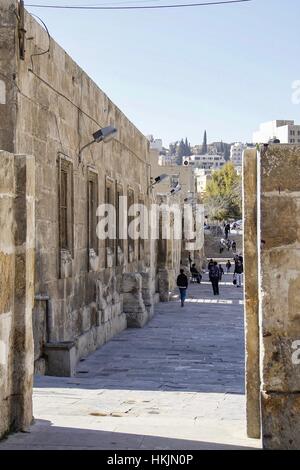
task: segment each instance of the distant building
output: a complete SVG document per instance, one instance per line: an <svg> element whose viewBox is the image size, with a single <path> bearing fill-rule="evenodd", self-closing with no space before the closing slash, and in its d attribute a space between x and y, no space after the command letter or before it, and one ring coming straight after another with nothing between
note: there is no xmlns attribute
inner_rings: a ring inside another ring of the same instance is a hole
<svg viewBox="0 0 300 470"><path fill-rule="evenodd" d="M253 143L267 143L273 139L278 139L283 144L300 144L300 125L295 125L295 122L292 120L275 120L270 122L262 123L260 126L259 131L253 132Z"/></svg>
<svg viewBox="0 0 300 470"><path fill-rule="evenodd" d="M212 170L210 170L199 168L195 168L194 170L195 186L196 192L201 195L203 195L206 191L207 185L210 180L211 180L212 174Z"/></svg>
<svg viewBox="0 0 300 470"><path fill-rule="evenodd" d="M230 153L230 159L232 163L233 163L235 167L242 167L243 159L243 154L244 150L248 147L244 143L238 142L231 146Z"/></svg>
<svg viewBox="0 0 300 470"><path fill-rule="evenodd" d="M153 135L148 135L147 138L149 140L150 144L150 149L153 150L157 150L158 152L162 152L163 148L163 144L162 139L155 139Z"/></svg>
<svg viewBox="0 0 300 470"><path fill-rule="evenodd" d="M161 154L158 158L158 162L159 166L172 166L177 165L177 159L176 155L165 155ZM151 149L154 150L156 149Z"/></svg>
<svg viewBox="0 0 300 470"><path fill-rule="evenodd" d="M191 166L195 168L210 169L220 169L226 162L223 156L219 155L212 155L207 154L203 155L193 155L186 157L182 157L182 164L185 166Z"/></svg>

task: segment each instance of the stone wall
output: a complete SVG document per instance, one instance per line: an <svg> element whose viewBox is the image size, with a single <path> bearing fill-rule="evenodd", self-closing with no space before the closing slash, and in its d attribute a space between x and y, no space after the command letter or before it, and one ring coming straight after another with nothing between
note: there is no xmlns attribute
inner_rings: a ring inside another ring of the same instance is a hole
<svg viewBox="0 0 300 470"><path fill-rule="evenodd" d="M18 34L19 24L15 11L18 1L6 0L0 6L0 36L2 40L1 48L0 77L5 86L4 103L0 108L0 149L34 155L36 164L36 239L34 328L35 338L35 368L37 373L56 372L48 363L57 354L66 357L66 375L74 370L74 361L94 350L126 327L128 318L123 310L122 283L124 273L144 273L151 281L147 298L149 312L155 296L154 278L156 274L150 266L150 247L147 240L140 251L137 241L129 247L126 239L116 251L116 245L107 246L106 240L99 240L91 250L88 229L88 189L90 177L95 182L98 204L106 202L109 187L111 202L115 203L117 190L125 197L132 190L134 202L142 202L149 206L150 161L148 141L87 75L46 32L34 18L25 12L25 60L20 57ZM60 200L61 184L60 176L62 169L67 173L68 199L67 232L68 246L65 250L61 243ZM99 129L111 125L118 129L117 136L109 143L96 143L84 150L79 158L80 148L93 140L92 134ZM143 290L146 296L147 285Z"/></svg>
<svg viewBox="0 0 300 470"><path fill-rule="evenodd" d="M299 314L300 298L300 153L300 146L284 145L261 146L256 165L254 150L246 155L244 171L245 190L250 192L245 199L246 228L248 231L245 249L246 283L247 365L247 402L250 425L248 429L249 435L259 435L258 419L265 449L300 449L300 318ZM258 416L258 389L260 389L260 416ZM254 234L257 223L257 236ZM255 198L255 186L258 191ZM257 338L259 330L259 345Z"/></svg>
<svg viewBox="0 0 300 470"><path fill-rule="evenodd" d="M20 155L15 156L6 152L0 151L0 287L0 418L0 438L4 436L11 431L25 430L32 422L32 394L33 360L32 313L34 294L34 208L35 186L34 163L33 158Z"/></svg>

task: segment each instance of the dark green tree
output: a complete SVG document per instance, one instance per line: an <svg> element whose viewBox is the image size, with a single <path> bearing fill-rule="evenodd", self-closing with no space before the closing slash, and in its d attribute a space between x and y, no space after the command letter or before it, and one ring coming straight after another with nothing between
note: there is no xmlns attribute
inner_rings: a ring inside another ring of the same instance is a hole
<svg viewBox="0 0 300 470"><path fill-rule="evenodd" d="M185 140L185 155L183 156L191 156L192 154L190 143L189 144L187 137Z"/></svg>
<svg viewBox="0 0 300 470"><path fill-rule="evenodd" d="M169 146L169 155L173 156L176 155L176 151L178 143L178 141L174 142L176 143L170 143Z"/></svg>
<svg viewBox="0 0 300 470"><path fill-rule="evenodd" d="M202 147L202 151L201 154L203 155L207 154L208 149L207 142L207 133L205 129L204 135Z"/></svg>
<svg viewBox="0 0 300 470"><path fill-rule="evenodd" d="M185 155L185 150L186 150L184 141L182 138L181 140L177 146L176 153L177 160L177 164L180 165L182 164L182 157L186 156Z"/></svg>

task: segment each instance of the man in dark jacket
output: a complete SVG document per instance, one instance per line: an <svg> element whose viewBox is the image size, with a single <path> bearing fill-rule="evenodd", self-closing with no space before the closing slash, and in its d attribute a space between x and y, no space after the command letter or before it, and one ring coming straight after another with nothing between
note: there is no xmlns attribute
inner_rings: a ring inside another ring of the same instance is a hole
<svg viewBox="0 0 300 470"><path fill-rule="evenodd" d="M184 307L184 304L186 297L188 285L188 279L186 275L184 274L184 270L182 269L181 268L179 276L177 278L177 285L179 289L181 301L181 307Z"/></svg>
<svg viewBox="0 0 300 470"><path fill-rule="evenodd" d="M214 265L210 268L209 273L209 279L212 284L213 291L214 295L219 295L219 287L220 273L219 268L217 262L214 262Z"/></svg>
<svg viewBox="0 0 300 470"><path fill-rule="evenodd" d="M228 222L225 226L225 231L224 229L225 233L225 238L227 241L230 231L230 225Z"/></svg>
<svg viewBox="0 0 300 470"><path fill-rule="evenodd" d="M240 259L238 257L236 260L235 266L235 270L234 274L237 281L237 288L240 288L242 284L242 283L243 265Z"/></svg>
<svg viewBox="0 0 300 470"><path fill-rule="evenodd" d="M213 259L211 259L208 264L208 271L210 271L211 267L213 267L214 264Z"/></svg>

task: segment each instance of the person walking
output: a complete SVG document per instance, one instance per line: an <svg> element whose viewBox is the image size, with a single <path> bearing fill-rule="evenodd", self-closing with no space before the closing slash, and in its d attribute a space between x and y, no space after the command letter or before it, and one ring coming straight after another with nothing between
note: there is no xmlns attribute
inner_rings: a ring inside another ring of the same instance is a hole
<svg viewBox="0 0 300 470"><path fill-rule="evenodd" d="M225 230L224 228L225 234L225 238L227 241L230 231L230 225L228 222L225 226Z"/></svg>
<svg viewBox="0 0 300 470"><path fill-rule="evenodd" d="M227 274L229 274L231 269L231 265L232 267L230 260L228 260L228 262L226 264Z"/></svg>
<svg viewBox="0 0 300 470"><path fill-rule="evenodd" d="M215 266L214 265L214 261L211 259L208 264L208 271L210 271L211 267Z"/></svg>
<svg viewBox="0 0 300 470"><path fill-rule="evenodd" d="M219 279L220 283L222 281L222 277L224 274L224 270L221 264L219 264Z"/></svg>
<svg viewBox="0 0 300 470"><path fill-rule="evenodd" d="M219 284L220 274L217 262L214 262L213 267L212 265L209 271L209 279L212 284L213 292L215 296L218 295L219 295Z"/></svg>
<svg viewBox="0 0 300 470"><path fill-rule="evenodd" d="M243 269L243 265L240 259L237 259L236 262L235 267L235 271L234 273L237 283L236 285L238 289L239 288L242 286L242 279Z"/></svg>
<svg viewBox="0 0 300 470"><path fill-rule="evenodd" d="M188 284L188 279L186 275L184 274L184 270L182 269L180 269L180 273L177 278L177 287L179 288L181 303L181 307L184 307L184 303L186 299Z"/></svg>
<svg viewBox="0 0 300 470"><path fill-rule="evenodd" d="M192 278L197 280L197 283L200 284L202 279L202 275L200 273L197 269L195 264L192 264L190 271L192 275Z"/></svg>
<svg viewBox="0 0 300 470"><path fill-rule="evenodd" d="M236 253L237 246L235 241L233 241L231 247L234 254Z"/></svg>

